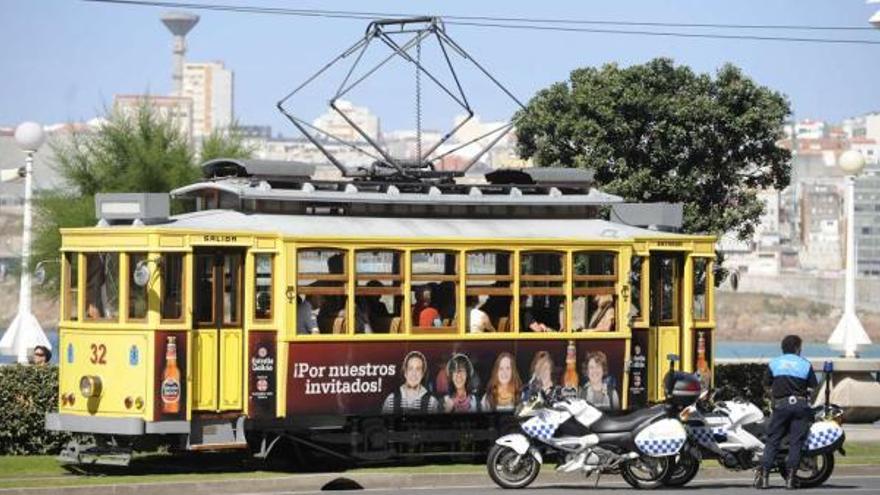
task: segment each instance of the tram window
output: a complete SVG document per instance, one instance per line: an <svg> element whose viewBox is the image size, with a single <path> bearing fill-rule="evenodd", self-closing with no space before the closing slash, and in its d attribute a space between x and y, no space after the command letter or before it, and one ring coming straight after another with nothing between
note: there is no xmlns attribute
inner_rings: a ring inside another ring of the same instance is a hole
<svg viewBox="0 0 880 495"><path fill-rule="evenodd" d="M241 254L224 254L222 270L223 278L223 325L236 325L240 323L239 304L241 300Z"/></svg>
<svg viewBox="0 0 880 495"><path fill-rule="evenodd" d="M180 320L183 316L183 275L184 257L183 253L164 253L161 257L162 282L161 317L164 320ZM197 286L201 283L197 276ZM206 321L200 317L198 321ZM207 321L211 320L210 314ZM210 288L208 295L210 298Z"/></svg>
<svg viewBox="0 0 880 495"><path fill-rule="evenodd" d="M347 273L346 252L341 250L321 249L306 249L297 251L298 275L297 289L300 296L298 313L303 313L304 318L298 317L297 334L311 334L315 328L305 322L314 321L321 334L337 334L346 333Z"/></svg>
<svg viewBox="0 0 880 495"><path fill-rule="evenodd" d="M65 305L67 309L67 320L74 321L78 319L78 273L79 269L78 265L79 253L65 253L67 272L67 285L65 288Z"/></svg>
<svg viewBox="0 0 880 495"><path fill-rule="evenodd" d="M255 283L254 292L255 296L254 305L254 318L260 320L268 320L272 319L272 283L273 261L273 255L269 254L256 254L254 257L254 266L255 272L254 279Z"/></svg>
<svg viewBox="0 0 880 495"><path fill-rule="evenodd" d="M412 324L414 331L422 333L457 333L458 272L457 265L457 253L442 251L418 251L411 254L411 278Z"/></svg>
<svg viewBox="0 0 880 495"><path fill-rule="evenodd" d="M615 253L603 252L579 252L574 254L573 261L573 274L574 278L573 293L573 328L577 331L612 331L616 329L617 298L615 292L615 285L618 280L616 266L617 257Z"/></svg>
<svg viewBox="0 0 880 495"><path fill-rule="evenodd" d="M693 263L693 317L695 320L704 321L709 319L708 311L707 290L708 276L711 264L709 259L705 258L694 258Z"/></svg>
<svg viewBox="0 0 880 495"><path fill-rule="evenodd" d="M134 279L135 270L140 263L146 262L147 257L145 253L132 253L128 255L128 273L127 277L129 294L128 295L128 313L127 318L130 320L142 320L146 318L147 310L147 297L149 284L146 284L142 287L138 286Z"/></svg>
<svg viewBox="0 0 880 495"><path fill-rule="evenodd" d="M678 289L678 259L671 257L658 257L657 259L659 274L659 304L658 304L660 324L673 325L678 325L678 303L677 299Z"/></svg>
<svg viewBox="0 0 880 495"><path fill-rule="evenodd" d="M630 280L629 282L631 295L630 316L633 320L640 320L643 318L642 299L642 268L644 264L644 257L634 255L631 259Z"/></svg>
<svg viewBox="0 0 880 495"><path fill-rule="evenodd" d="M535 252L521 254L520 297L520 331L550 332L564 331L565 314L564 265L564 255L560 253L546 252Z"/></svg>
<svg viewBox="0 0 880 495"><path fill-rule="evenodd" d="M401 321L403 302L401 267L401 254L396 251L378 251L357 251L356 256L355 318L355 332L359 334L380 333L402 333Z"/></svg>
<svg viewBox="0 0 880 495"><path fill-rule="evenodd" d="M86 258L86 304L85 319L92 320L112 320L118 318L119 296L119 253L99 252L101 253L87 253Z"/></svg>
<svg viewBox="0 0 880 495"><path fill-rule="evenodd" d="M466 331L471 333L494 332L510 332L512 328L512 304L513 300L511 266L512 258L511 253L498 251L482 251L467 253L466 280L466 314L467 320Z"/></svg>

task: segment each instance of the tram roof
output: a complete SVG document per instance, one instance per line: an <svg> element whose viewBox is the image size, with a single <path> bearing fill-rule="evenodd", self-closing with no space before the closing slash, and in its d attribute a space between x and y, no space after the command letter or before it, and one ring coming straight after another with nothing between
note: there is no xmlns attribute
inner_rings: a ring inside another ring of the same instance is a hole
<svg viewBox="0 0 880 495"><path fill-rule="evenodd" d="M321 189L310 182L305 182L300 189L274 188L265 181L257 182L239 179L225 179L216 181L194 183L171 191L173 197L197 196L208 191L216 191L233 195L241 199L272 200L317 203L344 204L360 203L394 205L435 204L498 206L597 206L624 202L623 198L591 188L587 193L565 194L555 187L544 188L543 193L525 193L521 187L507 186L501 193L490 190L497 186L484 184L467 186L458 186L456 190L444 191L437 186L427 188L426 192L403 192L397 187L392 185L376 190L364 190L366 186L352 181L334 189Z"/></svg>
<svg viewBox="0 0 880 495"><path fill-rule="evenodd" d="M401 218L298 215L280 215L257 213L250 214L232 210L213 209L178 215L161 224L150 226L159 229L183 229L215 232L222 231L247 231L280 233L284 235L307 238L334 237L403 238L496 239L501 239L622 240L649 238L692 238L696 236L661 232L615 223L600 219L527 219L469 218L465 219L447 218ZM121 226L112 228L132 228Z"/></svg>

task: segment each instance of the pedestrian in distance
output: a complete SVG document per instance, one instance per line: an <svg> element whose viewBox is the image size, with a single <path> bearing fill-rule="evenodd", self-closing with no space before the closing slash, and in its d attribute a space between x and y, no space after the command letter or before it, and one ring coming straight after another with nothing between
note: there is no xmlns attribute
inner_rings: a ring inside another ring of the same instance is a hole
<svg viewBox="0 0 880 495"><path fill-rule="evenodd" d="M810 399L812 392L817 386L817 380L810 362L801 356L802 340L798 335L788 335L781 341L782 355L770 361L764 385L770 387L772 402L772 414L761 466L756 473L754 486L760 489L769 488L769 472L774 466L777 453L782 440L787 434L789 439L789 449L785 464L785 489L797 489L795 475L800 463L801 451L812 421L812 413L810 407Z"/></svg>

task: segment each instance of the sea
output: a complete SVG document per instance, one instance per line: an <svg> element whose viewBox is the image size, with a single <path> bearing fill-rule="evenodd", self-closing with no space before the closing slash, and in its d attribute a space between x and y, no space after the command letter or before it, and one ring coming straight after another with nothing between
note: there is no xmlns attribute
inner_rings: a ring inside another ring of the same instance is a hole
<svg viewBox="0 0 880 495"><path fill-rule="evenodd" d="M744 359L771 358L777 356L781 352L779 342L754 342L732 341L717 341L715 350L717 359ZM805 343L802 355L807 358L823 358L840 357L840 352L831 348L826 343ZM859 355L864 358L880 358L880 344L873 344L860 349ZM53 353L52 362L57 363L58 336L57 331L50 331L46 332L53 347ZM14 362L14 357L0 356L0 364L10 363Z"/></svg>

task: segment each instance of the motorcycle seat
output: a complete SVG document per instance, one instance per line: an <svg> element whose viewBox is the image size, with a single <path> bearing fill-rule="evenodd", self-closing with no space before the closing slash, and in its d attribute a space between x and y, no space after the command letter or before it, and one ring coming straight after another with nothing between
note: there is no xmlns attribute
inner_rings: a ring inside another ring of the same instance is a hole
<svg viewBox="0 0 880 495"><path fill-rule="evenodd" d="M589 427L591 432L598 433L627 432L635 430L638 426L656 417L666 415L666 409L662 406L656 406L650 408L638 410L628 414L620 416L603 416Z"/></svg>

